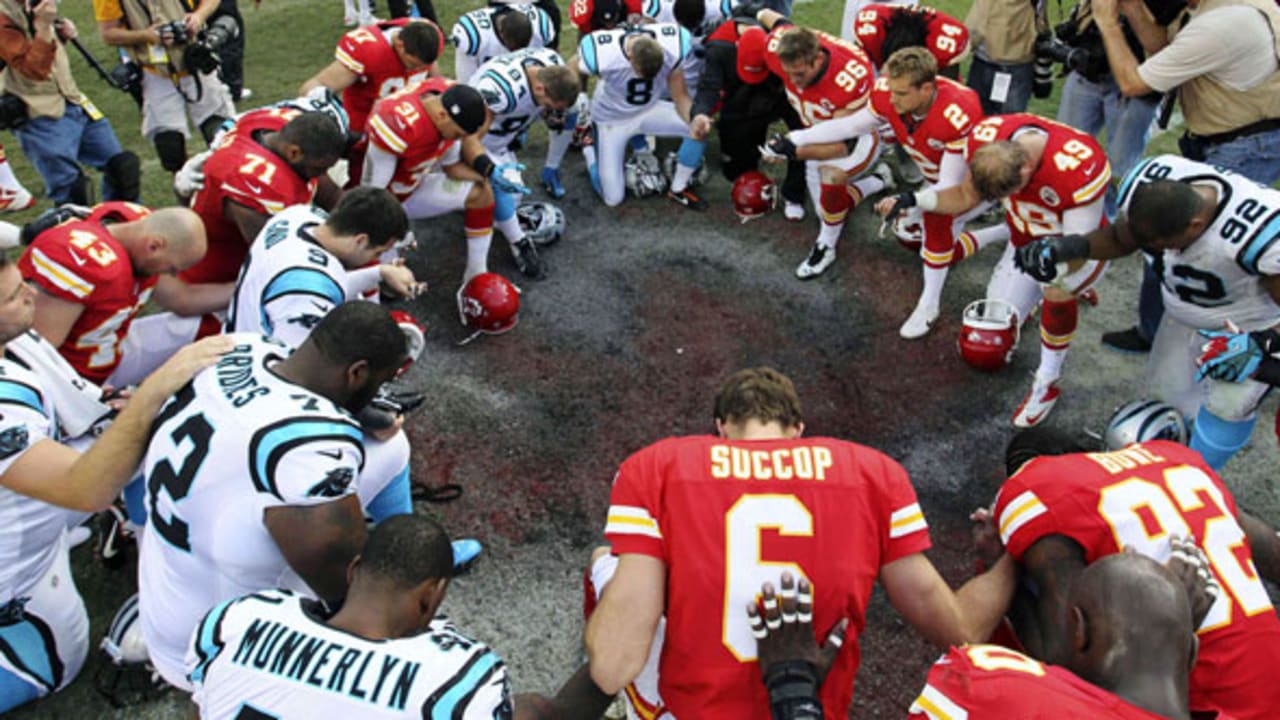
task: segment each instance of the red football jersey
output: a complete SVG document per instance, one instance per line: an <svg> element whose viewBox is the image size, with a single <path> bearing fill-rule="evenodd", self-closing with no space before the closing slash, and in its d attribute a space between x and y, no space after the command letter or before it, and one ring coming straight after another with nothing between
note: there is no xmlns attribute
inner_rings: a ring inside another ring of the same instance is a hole
<svg viewBox="0 0 1280 720"><path fill-rule="evenodd" d="M1162 563L1169 559L1171 536L1194 536L1206 554L1219 585L1224 589L1198 631L1200 639L1199 656L1190 677L1192 709L1219 709L1239 718L1273 717L1280 704L1280 684L1272 677L1280 662L1280 621L1256 572L1246 535L1236 521L1236 504L1229 490L1196 452L1170 441L1135 444L1121 451L1036 458L1003 484L996 503L997 524L1009 554L1018 561L1034 542L1048 535L1061 535L1076 541L1084 550L1088 563L1130 546Z"/></svg>
<svg viewBox="0 0 1280 720"><path fill-rule="evenodd" d="M662 559L667 571L666 617L668 626L660 667L659 692L674 716L712 720L768 720L769 704L756 662L756 644L742 608L757 595L764 580L776 581L784 569L811 579L815 590L815 632L825 634L842 616L851 619L849 636L821 689L827 720L844 719L850 707L859 654L857 638L865 624L865 611L881 566L930 547L927 526L904 468L874 449L829 438L749 441L731 441L709 436L666 439L639 451L624 462L616 476L605 534L617 554L638 553Z"/></svg>
<svg viewBox="0 0 1280 720"><path fill-rule="evenodd" d="M258 142L254 133L259 131L276 132L287 123L293 110L262 109L245 114L225 136L205 163L205 186L192 198L192 208L202 219L207 234L207 252L202 260L178 276L188 283L211 283L234 282L254 238L243 238L238 227L227 215L224 209L226 203L235 203L267 215L273 215L292 205L311 202L319 179L306 180L294 171L285 160Z"/></svg>
<svg viewBox="0 0 1280 720"><path fill-rule="evenodd" d="M1037 129L1048 133L1048 138L1040 164L1025 187L1003 200L1013 246L1020 247L1039 237L1063 235L1063 213L1068 210L1088 205L1104 197L1111 177L1110 166L1104 151L1092 136L1068 126L1030 114L1011 114L988 117L974 127L965 146L965 155L968 160L978 148L993 142L1009 140L1018 132L1027 129Z"/></svg>
<svg viewBox="0 0 1280 720"><path fill-rule="evenodd" d="M1062 668L1044 664L1008 648L994 645L973 645L952 649L935 663L920 694L909 709L908 720L937 720L941 718L1015 718L1019 720L1057 720L1063 718L1087 718L1091 720L1160 720L1161 716L1140 708L1113 694L1091 684Z"/></svg>
<svg viewBox="0 0 1280 720"><path fill-rule="evenodd" d="M969 33L964 23L937 10L912 8L897 6L873 4L864 7L858 14L853 25L853 36L871 59L876 68L880 68L887 59L882 51L886 28L891 17L900 12L925 12L927 19L926 49L935 56L939 68L945 68L958 60L968 49Z"/></svg>
<svg viewBox="0 0 1280 720"><path fill-rule="evenodd" d="M437 167L441 159L456 141L443 138L422 104L422 94L442 94L454 83L447 78L435 77L420 82L378 102L368 122L369 143L398 158L396 169L388 189L402 201L408 197L426 175Z"/></svg>
<svg viewBox="0 0 1280 720"><path fill-rule="evenodd" d="M579 32L584 34L604 28L593 26L592 22L596 4L595 0L572 0L570 7L570 19ZM622 0L623 10L623 15L618 22L624 22L630 14L642 14L642 6L643 0Z"/></svg>
<svg viewBox="0 0 1280 720"><path fill-rule="evenodd" d="M83 310L58 350L82 376L98 384L104 383L119 363L120 347L135 316L149 298L157 278L136 276L127 252L104 227L104 223L133 221L146 216L151 211L133 203L111 202L95 207L89 218L64 223L40 234L25 251L19 261L19 268L24 278L52 296L83 306Z"/></svg>
<svg viewBox="0 0 1280 720"><path fill-rule="evenodd" d="M244 136L252 137L259 132L279 132L290 121L303 113L299 109L288 107L264 107L245 112L236 118L234 125L228 130L220 135L213 146L214 150L229 146L237 137Z"/></svg>
<svg viewBox="0 0 1280 720"><path fill-rule="evenodd" d="M364 132L367 119L376 101L428 76L429 68L424 68L409 74L391 44L397 30L410 22L431 22L425 19L402 18L385 21L350 31L340 38L335 51L335 59L357 76L357 80L343 91L342 101L349 118L351 132ZM437 27L440 43L439 55L444 53L444 35Z"/></svg>
<svg viewBox="0 0 1280 720"><path fill-rule="evenodd" d="M947 152L963 152L966 140L974 125L984 119L978 94L964 85L942 77L936 79L937 91L934 102L922 120L902 116L893 109L887 76L881 76L876 81L870 96L870 109L873 114L890 124L899 144L913 160L930 183L937 183L941 160Z"/></svg>
<svg viewBox="0 0 1280 720"><path fill-rule="evenodd" d="M859 109L866 101L872 85L874 74L870 60L860 47L837 37L816 30L821 48L830 57L825 69L807 88L799 89L787 78L776 52L781 36L796 27L788 24L775 28L769 36L765 54L766 65L771 72L782 79L788 100L807 126L829 119L839 112Z"/></svg>

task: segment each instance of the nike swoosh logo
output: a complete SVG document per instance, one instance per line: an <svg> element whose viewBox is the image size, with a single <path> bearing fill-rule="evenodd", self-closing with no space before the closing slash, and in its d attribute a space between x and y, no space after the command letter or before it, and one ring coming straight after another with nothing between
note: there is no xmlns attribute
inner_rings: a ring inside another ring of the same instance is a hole
<svg viewBox="0 0 1280 720"><path fill-rule="evenodd" d="M80 266L84 266L87 261L81 257L72 250L68 250L68 252L74 261Z"/></svg>
<svg viewBox="0 0 1280 720"><path fill-rule="evenodd" d="M1045 411L1032 416L1028 416L1026 419L1027 426L1033 426L1037 424L1045 415Z"/></svg>
<svg viewBox="0 0 1280 720"><path fill-rule="evenodd" d="M262 188L255 185L246 181L245 185L253 194L258 195L262 195Z"/></svg>
<svg viewBox="0 0 1280 720"><path fill-rule="evenodd" d="M317 453L330 458L336 461L342 459L343 455L342 451L338 450L316 450Z"/></svg>
<svg viewBox="0 0 1280 720"><path fill-rule="evenodd" d="M240 195L247 195L248 193L241 189L230 185L224 182L221 185L221 189L230 192Z"/></svg>

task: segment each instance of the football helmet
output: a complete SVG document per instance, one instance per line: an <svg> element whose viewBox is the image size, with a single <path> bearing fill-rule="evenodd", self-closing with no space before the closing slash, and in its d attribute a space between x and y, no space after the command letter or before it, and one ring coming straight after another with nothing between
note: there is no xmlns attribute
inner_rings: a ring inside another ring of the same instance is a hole
<svg viewBox="0 0 1280 720"><path fill-rule="evenodd" d="M564 233L566 222L564 213L554 204L545 202L531 202L520 205L517 209L517 218L520 226L525 235L536 244L541 246L550 245L562 239Z"/></svg>
<svg viewBox="0 0 1280 720"><path fill-rule="evenodd" d="M406 338L408 359L397 372L397 376L404 374L420 356L425 348L425 328L410 314L401 310L391 310L390 314L400 327Z"/></svg>
<svg viewBox="0 0 1280 720"><path fill-rule="evenodd" d="M1154 400L1134 400L1118 408L1112 416L1104 432L1103 441L1108 450L1118 450L1133 443L1154 440L1169 440L1183 444L1187 443L1189 435L1186 421L1178 410L1168 404Z"/></svg>
<svg viewBox="0 0 1280 720"><path fill-rule="evenodd" d="M311 90L306 94L294 100L287 100L277 104L300 110L304 112L312 111L325 113L335 120L344 137L349 135L351 131L349 118L342 103L340 95L328 87L320 86Z"/></svg>
<svg viewBox="0 0 1280 720"><path fill-rule="evenodd" d="M917 214L907 212L899 214L893 221L890 228L892 233L902 247L914 254L919 254L924 240L924 225L921 217Z"/></svg>
<svg viewBox="0 0 1280 720"><path fill-rule="evenodd" d="M153 700L169 690L169 686L150 663L139 616L138 597L135 593L118 610L100 646L105 661L99 666L95 679L96 689L117 709Z"/></svg>
<svg viewBox="0 0 1280 720"><path fill-rule="evenodd" d="M475 276L460 288L457 299L461 324L474 332L462 342L467 343L479 334L499 334L507 332L517 324L520 304L520 289L497 273L487 272Z"/></svg>
<svg viewBox="0 0 1280 720"><path fill-rule="evenodd" d="M625 182L627 188L637 199L665 193L667 188L667 178L663 174L659 161L652 152L643 151L634 153L628 158L624 166Z"/></svg>
<svg viewBox="0 0 1280 720"><path fill-rule="evenodd" d="M778 192L776 184L772 179L760 171L753 170L744 173L735 180L731 193L734 210L743 223L765 215L778 204Z"/></svg>
<svg viewBox="0 0 1280 720"><path fill-rule="evenodd" d="M963 360L973 368L987 372L994 372L1009 364L1017 347L1020 331L1020 322L1016 311L1012 305L1004 300L989 298L972 302L963 310L961 331L957 341L958 349Z"/></svg>
<svg viewBox="0 0 1280 720"><path fill-rule="evenodd" d="M691 178L688 187L692 188L700 186L706 183L710 176L710 172L704 160L700 161ZM672 150L667 153L663 161L663 170L666 177L669 181L673 179L678 165L678 151Z"/></svg>

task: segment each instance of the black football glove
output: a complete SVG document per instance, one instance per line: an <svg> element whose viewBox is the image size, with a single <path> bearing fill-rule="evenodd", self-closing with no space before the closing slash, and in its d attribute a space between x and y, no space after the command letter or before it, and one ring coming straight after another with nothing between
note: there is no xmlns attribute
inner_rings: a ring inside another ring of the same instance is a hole
<svg viewBox="0 0 1280 720"><path fill-rule="evenodd" d="M797 160L797 146L786 135L779 133L774 133L767 142L767 148L774 153L786 157L789 161L793 161Z"/></svg>
<svg viewBox="0 0 1280 720"><path fill-rule="evenodd" d="M20 235L20 241L23 246L29 245L38 235L45 231L70 220L86 218L91 213L91 208L73 204L64 204L47 210L35 219L22 227Z"/></svg>
<svg viewBox="0 0 1280 720"><path fill-rule="evenodd" d="M1058 275L1057 264L1088 257L1089 247L1088 241L1084 236L1070 235L1055 238L1040 238L1018 249L1015 254L1015 265L1023 272L1039 282L1045 283L1053 281Z"/></svg>
<svg viewBox="0 0 1280 720"><path fill-rule="evenodd" d="M914 192L906 192L898 194L894 198L895 204L891 210L884 216L883 222L887 224L891 223L903 212L917 205L917 200Z"/></svg>

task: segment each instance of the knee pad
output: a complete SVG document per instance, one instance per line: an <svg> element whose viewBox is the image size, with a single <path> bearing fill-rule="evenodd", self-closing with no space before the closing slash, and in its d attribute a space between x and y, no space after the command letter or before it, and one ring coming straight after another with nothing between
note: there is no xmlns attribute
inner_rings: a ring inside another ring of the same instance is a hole
<svg viewBox="0 0 1280 720"><path fill-rule="evenodd" d="M89 177L81 170L78 175L68 188L66 202L84 206L91 206L95 204L92 184Z"/></svg>
<svg viewBox="0 0 1280 720"><path fill-rule="evenodd" d="M207 145L210 144L220 128L228 119L220 115L215 115L205 119L198 127Z"/></svg>
<svg viewBox="0 0 1280 720"><path fill-rule="evenodd" d="M174 173L181 169L186 160L185 139L181 133L173 131L163 131L155 134L153 141L162 166L167 172Z"/></svg>
<svg viewBox="0 0 1280 720"><path fill-rule="evenodd" d="M126 150L110 158L103 169L104 180L111 190L114 200L138 201L140 195L140 160L136 154Z"/></svg>

